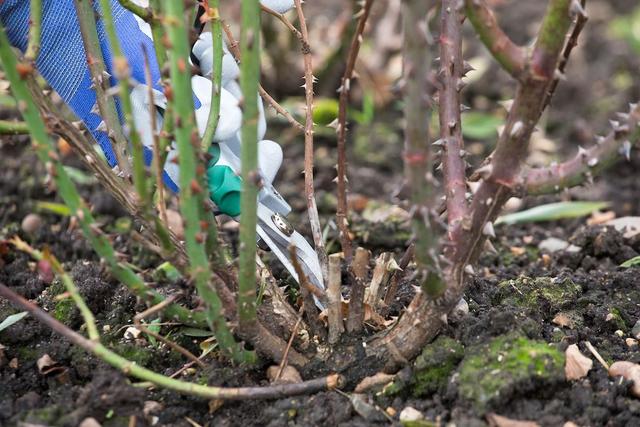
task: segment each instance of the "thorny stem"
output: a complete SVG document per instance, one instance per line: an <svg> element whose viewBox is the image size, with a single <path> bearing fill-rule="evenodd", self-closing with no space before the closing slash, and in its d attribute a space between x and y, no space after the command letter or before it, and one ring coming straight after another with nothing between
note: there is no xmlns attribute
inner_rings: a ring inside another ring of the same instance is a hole
<svg viewBox="0 0 640 427"><path fill-rule="evenodd" d="M164 300L162 295L149 288L139 276L128 266L120 262L110 241L97 226L92 215L63 166L52 142L49 137L35 101L39 97L30 90L27 82L33 86L33 79L23 78L17 71L17 62L3 28L0 25L0 61L12 86L12 92L17 101L24 119L29 127L33 145L40 160L49 166L49 172L54 179L59 193L65 203L75 214L79 221L84 234L96 252L109 265L112 275L127 286L129 290L150 305L154 305ZM177 305L172 305L166 309L167 315L186 324L202 325L203 321L202 316ZM120 182L106 166L101 164L94 157L89 163L95 165L97 169L102 171L101 175L105 181L111 183L112 188L118 188ZM82 150L85 159L94 155L94 149ZM75 135L75 130L68 129L68 135ZM122 200L130 200L124 194L120 194ZM75 140L71 137L69 142L75 144ZM136 209L131 204L128 209Z"/></svg>
<svg viewBox="0 0 640 427"><path fill-rule="evenodd" d="M465 0L466 14L482 42L492 54L498 63L515 78L519 80L525 71L527 58L525 49L515 44L503 31L499 25L495 16L490 8L484 0Z"/></svg>
<svg viewBox="0 0 640 427"><path fill-rule="evenodd" d="M439 92L439 110L441 154L445 186L448 221L448 240L455 243L460 239L464 220L468 215L468 204L466 198L465 154L461 125L460 92L464 86L462 78L465 73L462 57L461 17L457 12L455 0L443 0L441 6L440 64L438 76L440 85ZM445 247L445 253L449 250Z"/></svg>
<svg viewBox="0 0 640 427"><path fill-rule="evenodd" d="M364 320L364 308L365 282L367 278L369 259L370 261L370 252L362 247L356 248L353 261L349 269L349 275L352 283L349 304L349 309L346 322L346 330L350 333L357 333L362 332Z"/></svg>
<svg viewBox="0 0 640 427"><path fill-rule="evenodd" d="M200 143L196 131L193 100L191 96L179 96L192 93L190 68L188 59L190 50L184 18L184 6L182 1L165 2L166 11L165 24L170 43L169 52L171 83L171 93L176 96L167 96L169 103L173 106L175 117L175 137L179 152L180 174L180 210L185 222L185 235L186 247L190 262L190 275L194 280L198 292L205 302L207 319L222 349L227 352L238 362L247 361L253 358L252 354L244 351L234 340L222 314L222 305L219 297L210 283L212 279L204 246L206 234L213 225L201 217L201 209L204 205L205 187L201 184L204 171L197 166Z"/></svg>
<svg viewBox="0 0 640 427"><path fill-rule="evenodd" d="M620 114L621 121L612 123L615 127L607 136L598 138L597 143L588 149L579 148L577 155L571 159L559 164L553 164L547 167L524 170L522 175L524 189L527 194L535 195L555 193L563 189L572 187L587 181L592 181L594 177L620 158L621 155L628 158L631 148L640 138L640 109L637 104L631 104L629 113Z"/></svg>
<svg viewBox="0 0 640 427"><path fill-rule="evenodd" d="M339 254L331 254L329 257L329 272L327 288L327 310L328 332L328 340L330 344L334 344L338 342L344 330L344 326L342 308L341 279L341 258Z"/></svg>
<svg viewBox="0 0 640 427"><path fill-rule="evenodd" d="M249 387L229 388L208 386L173 379L145 368L120 356L107 348L99 342L92 341L77 333L58 321L38 307L14 292L0 282L0 295L31 314L35 318L57 333L125 374L154 384L161 387L181 393L211 399L237 400L260 399L274 399L297 395L317 392L323 390L333 390L343 386L344 380L342 376L335 374L312 380L294 384L286 384L263 387Z"/></svg>
<svg viewBox="0 0 640 427"><path fill-rule="evenodd" d="M110 76L106 71L103 53L101 49L96 28L95 11L90 1L74 0L77 15L92 82L96 97L96 103L106 126L105 131L113 145L114 151L119 168L127 179L131 174L131 168L126 154L128 143L125 137L113 97L106 94L105 85L110 85Z"/></svg>
<svg viewBox="0 0 640 427"><path fill-rule="evenodd" d="M499 139L491 161L484 169L480 186L473 200L471 225L462 240L466 244L457 246L454 262L457 267L458 280L461 280L461 273L467 264L473 264L477 258L487 237L493 234L493 223L503 205L516 189L519 174L527 152L530 136L544 108L545 96L553 80L559 57L564 46L565 36L571 24L570 9L571 0L551 0L529 62L528 72L519 85L503 131Z"/></svg>
<svg viewBox="0 0 640 427"><path fill-rule="evenodd" d="M431 295L438 295L442 290L442 283L434 249L436 241L430 222L430 209L434 184L434 178L431 171L431 153L429 143L429 120L431 109L431 103L428 93L430 64L427 15L431 3L423 0L405 0L403 4L403 21L404 41L403 54L404 100L405 106L404 113L406 121L404 159L406 181L409 189L412 214L412 226L416 241L415 254L420 282L424 290ZM451 108L459 108L459 103Z"/></svg>
<svg viewBox="0 0 640 427"><path fill-rule="evenodd" d="M347 219L348 215L347 192L347 165L346 148L347 114L351 83L357 58L362 41L364 29L370 13L373 0L365 0L361 10L357 15L359 16L357 23L355 32L352 39L347 57L346 65L339 90L339 104L337 133L338 137L337 142L338 157L337 162L337 209L336 213L337 225L339 229L339 235L342 248L347 264L349 264L352 256L352 248Z"/></svg>
<svg viewBox="0 0 640 427"><path fill-rule="evenodd" d="M258 0L244 0L241 5L242 23L240 42L242 56L240 82L243 95L243 113L241 155L242 187L241 201L239 265L239 276L238 305L240 328L245 329L256 322L256 249L257 199L258 189L261 185L257 159L258 127L259 113L257 105L257 94L260 75L260 10Z"/></svg>
<svg viewBox="0 0 640 427"><path fill-rule="evenodd" d="M24 56L25 61L35 63L38 57L41 45L42 14L42 0L30 0L30 25L28 43Z"/></svg>
<svg viewBox="0 0 640 427"><path fill-rule="evenodd" d="M29 129L27 123L18 121L10 120L0 120L0 135L10 135L29 134Z"/></svg>
<svg viewBox="0 0 640 427"><path fill-rule="evenodd" d="M318 336L325 336L324 327L319 318L319 311L315 304L313 296L316 290L320 291L319 289L312 285L298 261L296 253L297 249L293 244L288 249L292 262L300 283L300 289L303 299L302 309L305 315L312 334ZM316 297L326 304L326 294L321 291Z"/></svg>
<svg viewBox="0 0 640 427"><path fill-rule="evenodd" d="M305 91L306 110L305 115L305 150L304 167L305 193L306 197L308 214L316 251L321 266L323 279L325 283L327 282L328 270L328 261L323 239L315 196L313 167L314 163L314 126L313 119L314 97L314 87L315 79L313 75L313 68L311 51L306 21L302 7L301 0L294 0L302 34L302 51L304 59L305 81L304 87Z"/></svg>
<svg viewBox="0 0 640 427"><path fill-rule="evenodd" d="M142 210L147 212L151 206L151 193L148 188L146 176L146 170L144 160L144 151L140 136L135 127L132 108L131 100L129 96L130 88L130 68L127 60L122 51L119 38L116 32L110 0L100 0L100 9L105 29L108 36L111 52L113 56L113 70L119 85L119 99L123 115L123 121L126 125L128 130L128 137L132 147L133 167L133 178L134 184L142 205Z"/></svg>
<svg viewBox="0 0 640 427"><path fill-rule="evenodd" d="M292 114L283 107L260 85L258 89L260 95L276 112L284 117L289 123L293 127L301 132L304 132L305 128L302 124L295 119ZM241 54L238 46L238 42L234 37L228 24L223 21L222 26L228 41L228 46L229 50L237 62L241 64Z"/></svg>
<svg viewBox="0 0 640 427"><path fill-rule="evenodd" d="M273 10L262 4L260 6L263 11L273 16L286 26L292 33L302 43L304 43L304 39L301 32L293 25L285 15L277 12Z"/></svg>
<svg viewBox="0 0 640 427"><path fill-rule="evenodd" d="M221 91L222 73L223 48L222 27L219 11L219 0L211 0L210 5L204 2L205 12L204 19L211 21L211 27L213 51L213 73L211 77L212 85L211 102L211 106L206 127L202 139L202 146L205 151L209 149L217 128L220 116Z"/></svg>

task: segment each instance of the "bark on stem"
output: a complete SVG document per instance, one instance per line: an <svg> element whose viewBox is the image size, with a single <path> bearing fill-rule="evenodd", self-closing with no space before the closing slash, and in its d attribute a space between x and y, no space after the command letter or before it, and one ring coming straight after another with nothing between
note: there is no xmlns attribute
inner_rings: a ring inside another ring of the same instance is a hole
<svg viewBox="0 0 640 427"><path fill-rule="evenodd" d="M625 121L613 122L615 128L605 137L598 138L597 143L588 149L579 148L577 155L571 159L559 164L553 164L547 167L530 169L523 171L522 176L523 185L527 194L536 195L555 193L563 189L572 187L593 179L595 175L599 174L622 156L628 156L631 148L640 138L640 109L637 104L632 104L629 113L619 114Z"/></svg>
<svg viewBox="0 0 640 427"><path fill-rule="evenodd" d="M443 166L448 222L448 240L454 243L458 242L463 232L462 227L465 220L468 216L468 204L466 198L466 179L465 172L466 166L464 146L461 125L460 92L464 86L462 80L464 74L462 54L461 18L456 9L456 0L442 0L441 9L440 62L438 77L440 85L439 92L439 107L440 139L442 150L441 157ZM445 254L450 252L450 246L445 249Z"/></svg>
<svg viewBox="0 0 640 427"><path fill-rule="evenodd" d="M30 0L30 25L27 48L24 56L26 61L35 63L38 57L40 51L41 43L42 15L42 0Z"/></svg>
<svg viewBox="0 0 640 427"><path fill-rule="evenodd" d="M309 219L317 255L321 266L323 278L325 283L327 282L328 272L328 265L327 256L324 244L317 206L315 198L314 181L314 126L313 119L314 97L314 87L315 79L313 75L313 68L311 51L306 21L301 4L301 0L294 0L300 24L300 31L302 35L302 51L304 59L305 81L304 87L305 91L306 110L305 119L305 145L304 168L305 192Z"/></svg>
<svg viewBox="0 0 640 427"><path fill-rule="evenodd" d="M503 31L500 27L495 16L490 8L484 0L465 0L466 14L476 31L480 39L501 66L515 78L519 80L525 71L526 65L526 50L513 42Z"/></svg>
<svg viewBox="0 0 640 427"><path fill-rule="evenodd" d="M359 16L355 32L352 38L347 58L345 70L341 80L341 85L337 92L340 92L337 133L337 207L336 218L342 250L344 254L347 265L350 263L352 254L352 246L347 219L348 215L347 192L347 162L346 149L347 115L351 83L358 54L361 46L364 29L370 13L373 0L365 0L361 10L357 15Z"/></svg>
<svg viewBox="0 0 640 427"><path fill-rule="evenodd" d="M349 274L352 286L350 295L349 308L346 324L346 330L350 333L358 333L362 331L364 320L364 305L365 283L367 277L369 258L370 260L370 252L364 248L358 247L356 250L353 262L349 269Z"/></svg>

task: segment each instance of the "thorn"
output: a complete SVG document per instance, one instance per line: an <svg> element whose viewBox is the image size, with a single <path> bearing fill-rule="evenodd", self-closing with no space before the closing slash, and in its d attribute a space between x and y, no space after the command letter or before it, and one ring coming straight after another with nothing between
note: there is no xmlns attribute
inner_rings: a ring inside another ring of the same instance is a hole
<svg viewBox="0 0 640 427"><path fill-rule="evenodd" d="M583 146L578 146L578 156L586 158L588 154L587 150L582 147Z"/></svg>
<svg viewBox="0 0 640 427"><path fill-rule="evenodd" d="M512 127L510 133L510 137L514 138L520 136L522 129L523 131L524 125L522 121L517 121Z"/></svg>
<svg viewBox="0 0 640 427"><path fill-rule="evenodd" d="M96 102L93 106L91 110L90 109L90 113L95 114L100 114L100 111L98 103Z"/></svg>
<svg viewBox="0 0 640 427"><path fill-rule="evenodd" d="M449 129L453 131L456 127L456 121L454 120L452 120L448 122L448 125Z"/></svg>
<svg viewBox="0 0 640 427"><path fill-rule="evenodd" d="M606 138L604 136L596 135L596 144L599 145L603 144L606 140Z"/></svg>
<svg viewBox="0 0 640 427"><path fill-rule="evenodd" d="M107 126L105 121L104 120L99 123L95 130L101 132L106 132L107 130Z"/></svg>
<svg viewBox="0 0 640 427"><path fill-rule="evenodd" d="M628 121L630 116L628 113L617 112L616 115L619 119L621 121Z"/></svg>
<svg viewBox="0 0 640 427"><path fill-rule="evenodd" d="M629 103L629 107L630 113L637 109L638 105L638 103Z"/></svg>
<svg viewBox="0 0 640 427"><path fill-rule="evenodd" d="M578 15L586 19L588 16L580 1L578 0L572 0L572 2L570 8L570 14L573 18L574 17Z"/></svg>
<svg viewBox="0 0 640 427"><path fill-rule="evenodd" d="M465 61L464 61L463 64L463 73L465 76L468 72L476 70L475 69L469 62Z"/></svg>
<svg viewBox="0 0 640 427"><path fill-rule="evenodd" d="M471 264L467 264L464 268L464 272L469 275L475 275L475 272Z"/></svg>
<svg viewBox="0 0 640 427"><path fill-rule="evenodd" d="M497 256L498 252L492 243L491 240L487 239L484 244L484 250L485 250Z"/></svg>
<svg viewBox="0 0 640 427"><path fill-rule="evenodd" d="M462 158L466 157L468 154L468 152L464 150L460 150L459 152L459 156Z"/></svg>
<svg viewBox="0 0 640 427"><path fill-rule="evenodd" d="M482 231L483 235L488 236L494 238L496 237L494 227L492 222L489 221L485 223L485 224Z"/></svg>
<svg viewBox="0 0 640 427"><path fill-rule="evenodd" d="M471 108L469 106L462 104L461 103L460 108L461 113L463 113L470 110Z"/></svg>
<svg viewBox="0 0 640 427"><path fill-rule="evenodd" d="M104 71L103 69L102 74L103 79L107 79L107 80L111 78L113 76L105 70Z"/></svg>
<svg viewBox="0 0 640 427"><path fill-rule="evenodd" d="M441 171L443 170L443 166L442 162L440 163L439 163L435 170L437 171Z"/></svg>
<svg viewBox="0 0 640 427"><path fill-rule="evenodd" d="M566 77L565 73L564 73L558 69L557 68L554 72L554 78L561 81L566 81Z"/></svg>
<svg viewBox="0 0 640 427"><path fill-rule="evenodd" d="M432 145L437 147L442 146L444 146L445 143L443 139L438 139L432 143Z"/></svg>
<svg viewBox="0 0 640 427"><path fill-rule="evenodd" d="M498 103L508 112L509 112L512 106L514 101L513 99L508 99L510 100L499 101Z"/></svg>
<svg viewBox="0 0 640 427"><path fill-rule="evenodd" d="M489 163L479 168L475 171L482 179L488 179L491 174L493 170L493 167L491 163Z"/></svg>
<svg viewBox="0 0 640 427"><path fill-rule="evenodd" d="M456 83L456 91L459 92L466 86L466 84L462 79L458 79Z"/></svg>
<svg viewBox="0 0 640 427"><path fill-rule="evenodd" d="M598 163L598 158L594 158L596 157L592 158L587 162L587 165L592 168L596 166Z"/></svg>
<svg viewBox="0 0 640 427"><path fill-rule="evenodd" d="M620 127L620 123L618 121L614 120L609 120L609 122L613 129L616 130Z"/></svg>
<svg viewBox="0 0 640 427"><path fill-rule="evenodd" d="M631 143L629 140L625 140L619 150L622 155L628 160L626 161L630 161Z"/></svg>

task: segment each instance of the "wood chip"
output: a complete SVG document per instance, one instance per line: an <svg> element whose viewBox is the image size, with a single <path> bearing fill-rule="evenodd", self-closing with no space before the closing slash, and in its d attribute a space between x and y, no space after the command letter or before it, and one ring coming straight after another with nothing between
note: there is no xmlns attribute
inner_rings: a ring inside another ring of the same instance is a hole
<svg viewBox="0 0 640 427"><path fill-rule="evenodd" d="M538 423L531 421L516 420L501 416L494 413L489 413L486 417L488 422L491 427L540 427Z"/></svg>
<svg viewBox="0 0 640 427"><path fill-rule="evenodd" d="M366 377L355 387L354 393L364 393L372 388L384 386L390 382L395 378L395 375L388 374L380 372L372 376Z"/></svg>
<svg viewBox="0 0 640 427"><path fill-rule="evenodd" d="M583 355L576 344L571 344L565 352L566 361L565 364L565 375L568 380L576 380L585 377L592 368L593 366L593 361L589 358Z"/></svg>
<svg viewBox="0 0 640 427"><path fill-rule="evenodd" d="M280 369L278 365L271 365L267 370L267 376L272 384L290 384L299 383L303 381L298 371L292 366L287 365L283 368L282 372L278 378L276 378Z"/></svg>

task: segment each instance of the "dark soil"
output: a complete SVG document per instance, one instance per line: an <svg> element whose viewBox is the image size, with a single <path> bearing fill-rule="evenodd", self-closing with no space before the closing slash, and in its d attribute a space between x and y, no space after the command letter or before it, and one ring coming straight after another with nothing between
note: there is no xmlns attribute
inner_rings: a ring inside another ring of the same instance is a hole
<svg viewBox="0 0 640 427"><path fill-rule="evenodd" d="M355 398L335 391L274 401L227 402L222 405L165 391L131 386L133 381L59 337L28 316L0 334L0 426L29 425L75 426L91 416L104 426L138 425L187 426L192 422L211 426L270 425L375 425L398 424L398 414L409 405L423 413L434 425L487 426L487 412L555 427L571 421L580 426L640 426L640 399L631 396L628 382L610 378L584 345L588 340L607 362L625 360L640 363L639 347L626 343L640 317L640 276L638 267L624 269L618 265L640 253L640 238L627 239L615 230L579 219L535 225L502 226L497 229L496 254L485 254L465 298L470 308L468 316L452 320L416 363L401 370L392 386ZM165 347L151 344L144 336L124 338L133 316L146 308L109 275L82 236L66 217L40 212L45 224L30 235L20 229L21 220L36 209L36 201L57 201L55 194L45 186L45 167L37 162L25 137L0 138L0 281L38 304L77 331L83 325L75 307L54 297L64 291L60 283L41 276L31 259L1 241L16 234L40 249L46 245L72 275L98 321L105 342L120 354L161 373L172 374L186 362ZM548 137L557 141L559 153L574 153L578 144L589 145L595 133L605 133L610 115L640 94L636 71L640 62L628 45L607 33L607 21L634 10L635 1L589 2L594 13L568 71L569 80L561 83L547 121ZM376 118L385 129L353 126L354 135L367 142L365 155L355 147L350 166L352 225L359 243L375 253L392 250L398 260L406 248L409 232L404 222L388 215L382 223L371 223L363 209L375 202L399 203L395 196L402 194L401 137L398 128L399 110L390 108ZM126 214L96 184L81 186L105 230L114 236L116 248L162 291L185 285L152 274L160 259L146 251L126 232L115 233ZM640 215L638 200L640 157L635 149L630 162L623 162L587 188L573 190L561 198L608 200L617 216ZM293 162L284 166L277 185L294 208L293 222L301 232L310 235L304 216L303 183L301 177L302 143L283 132L285 156ZM243 369L231 367L212 353L206 370L188 370L181 378L223 386L267 385L266 364ZM329 223L335 206L333 177L334 139L320 136L317 145L317 194L324 224ZM513 86L506 75L492 65L482 80L466 89L467 104L480 109L490 101L508 98ZM528 41L536 26L519 26L518 22L536 22L543 9L542 2L510 2L499 9L505 26L520 41ZM586 378L568 382L556 357L572 344L578 344L582 353L595 361ZM526 347L526 358L514 362L514 372L491 369L493 351L507 361L518 344ZM561 238L582 248L577 252L541 253L537 244L549 237ZM198 355L200 339L181 334L178 326L168 325L161 330ZM391 312L396 315L412 297L413 285L407 273ZM365 362L344 373L350 381L348 393L360 377L371 374ZM56 362L55 368L41 374L36 363L45 354ZM18 311L2 299L0 303L0 321ZM621 89L611 76L622 74L637 79ZM524 207L559 198L549 197L523 200ZM466 56L482 55L484 50L470 42ZM334 229L329 230L329 250L338 251ZM571 320L563 326L553 319L560 313ZM539 355L549 353L540 370L530 371L540 362ZM490 151L490 142L481 142L479 154ZM281 269L273 264L276 276L289 283ZM342 347L346 353L354 349L346 341ZM77 159L67 158L68 163L79 167ZM478 397L485 386L489 394ZM312 368L302 376L310 379Z"/></svg>

